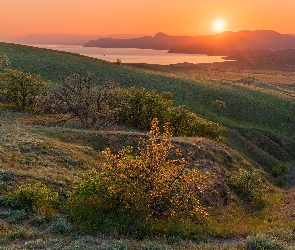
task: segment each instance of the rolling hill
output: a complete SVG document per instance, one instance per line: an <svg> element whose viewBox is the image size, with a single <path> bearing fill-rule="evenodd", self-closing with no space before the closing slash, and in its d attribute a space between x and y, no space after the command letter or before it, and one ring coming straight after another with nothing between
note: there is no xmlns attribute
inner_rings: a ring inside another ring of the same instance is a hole
<svg viewBox="0 0 295 250"><path fill-rule="evenodd" d="M64 52L60 52L46 49L41 49L32 47L0 43L0 50L6 53L11 60L12 67L20 70L24 70L35 74L40 73L43 78L51 80L56 87L61 78L80 68L86 68L96 73L98 79L107 79L115 82L122 86L140 86L150 90L154 89L160 93L164 91L169 91L173 94L175 105L180 105L184 104L199 116L211 120L218 122L230 127L254 131L258 134L262 134L266 133L267 137L278 138L274 140L287 140L292 146L294 138L295 116L291 115L295 113L294 98L294 90L290 84L274 85L277 77L278 81L283 76L279 73L273 73L271 83L264 83L262 79L270 76L263 72L252 74L253 78L250 85L231 80L210 80L210 71L205 72L206 78L202 75L197 73L189 72L192 76L187 75L182 77L177 74L174 67L171 71L168 65L166 68L169 72L153 70L148 70L127 66L114 64L95 59ZM219 112L211 103L216 100L220 100L226 103L227 108L226 112ZM291 158L294 158L294 151L283 148L283 150L289 152L287 161ZM234 79L239 80L239 74L235 73ZM240 77L245 78L245 73ZM265 152L266 148L261 151Z"/></svg>
<svg viewBox="0 0 295 250"><path fill-rule="evenodd" d="M111 63L75 54L12 44L0 43L0 48L10 59L12 68L27 71L35 74L40 73L43 78L52 81L53 89L58 87L62 78L82 68L92 71L98 80L111 80L123 87L138 86L161 93L167 91L172 92L174 102L178 105L185 105L200 117L220 123L227 127L228 131L223 142L218 142L205 138L194 138L180 137L172 138L173 144L179 146L187 153L191 152L192 163L191 168L197 167L202 172L210 171L211 177L202 202L212 205L220 204L216 208L212 207L211 218L203 222L178 228L169 221L170 231L164 231L164 226L156 223L157 239L166 247L169 242L176 249L205 249L213 246L215 238L222 238L219 249L236 249L240 243L245 245L246 237L252 234L270 232L283 241L287 241L290 246L294 241L294 215L293 210L294 198L293 185L294 181L295 141L295 92L292 72L249 70L242 71L186 69L169 66L150 66L142 67ZM41 181L60 194L59 204L64 202L86 171L99 169L104 162L101 151L109 146L115 152L125 146L136 146L139 138L145 136L144 131L134 131L134 128L122 127L115 127L111 130L84 130L74 124L52 127L42 125L42 119L47 119L46 115L18 111L10 105L0 104L0 185L3 191L8 192L27 182ZM67 236L57 236L51 231L54 219L39 216L20 210L11 210L5 206L5 195L0 193L0 243L12 248L45 248L49 249L81 247L105 244L105 236L99 237ZM230 191L227 181L232 175L236 175L239 169L259 172L271 190L267 193L264 204L257 208L249 208ZM145 249L144 242L131 240L123 241L131 249ZM203 238L207 245L198 245ZM214 104L224 102L223 108ZM184 239L194 240L193 244ZM184 237L179 239L178 232ZM114 246L117 242L108 242ZM284 187L286 191L278 187ZM233 243L227 239L233 239Z"/></svg>

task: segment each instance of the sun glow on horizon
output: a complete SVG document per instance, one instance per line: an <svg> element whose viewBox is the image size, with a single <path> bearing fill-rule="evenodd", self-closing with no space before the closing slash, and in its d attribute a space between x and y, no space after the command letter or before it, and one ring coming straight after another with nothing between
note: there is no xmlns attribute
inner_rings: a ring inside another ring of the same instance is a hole
<svg viewBox="0 0 295 250"><path fill-rule="evenodd" d="M223 31L225 27L225 25L224 21L220 20L216 21L215 20L214 26L215 30L219 32Z"/></svg>

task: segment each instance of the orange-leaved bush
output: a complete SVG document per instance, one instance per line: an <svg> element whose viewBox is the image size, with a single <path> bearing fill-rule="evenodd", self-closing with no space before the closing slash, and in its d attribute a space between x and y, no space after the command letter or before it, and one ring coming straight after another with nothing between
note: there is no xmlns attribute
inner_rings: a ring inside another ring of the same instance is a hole
<svg viewBox="0 0 295 250"><path fill-rule="evenodd" d="M100 171L92 172L87 174L85 179L80 182L75 188L74 192L70 195L67 207L71 218L75 222L80 226L87 223L93 229L101 229L101 226L108 220L109 216L114 216L118 217L123 216L137 220L172 219L185 219L196 220L208 215L205 208L200 203L197 194L201 192L205 185L207 174L202 175L195 169L191 169L187 168L188 160L183 157L180 150L174 148L170 140L171 135L166 124L163 134L159 133L158 120L154 119L151 124L151 130L148 134L147 138L140 140L137 154L133 156L131 147L127 147L114 154L108 148L103 152L106 157L106 162Z"/></svg>

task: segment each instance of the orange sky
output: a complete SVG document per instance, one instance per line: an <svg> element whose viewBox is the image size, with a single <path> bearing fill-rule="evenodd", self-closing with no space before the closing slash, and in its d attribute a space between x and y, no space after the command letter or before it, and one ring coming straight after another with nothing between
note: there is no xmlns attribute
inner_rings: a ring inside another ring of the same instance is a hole
<svg viewBox="0 0 295 250"><path fill-rule="evenodd" d="M271 29L283 33L295 33L295 0L180 0L0 0L0 37L13 37L31 34L99 34L103 35L110 34L148 34L152 35L160 31L172 35L185 35L208 34L215 32L213 25L215 20L222 19L226 25L225 29L233 31L244 30Z"/></svg>

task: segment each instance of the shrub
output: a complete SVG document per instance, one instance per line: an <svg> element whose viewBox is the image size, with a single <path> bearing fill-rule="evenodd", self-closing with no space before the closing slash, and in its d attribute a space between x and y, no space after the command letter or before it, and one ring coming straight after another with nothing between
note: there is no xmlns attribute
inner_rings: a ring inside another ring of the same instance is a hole
<svg viewBox="0 0 295 250"><path fill-rule="evenodd" d="M8 202L12 207L19 209L25 209L31 211L39 212L43 214L50 214L54 212L54 205L58 198L58 193L52 191L44 184L40 182L36 182L35 184L25 184L20 186L15 192L10 195Z"/></svg>
<svg viewBox="0 0 295 250"><path fill-rule="evenodd" d="M57 214L55 217L53 222L51 226L50 227L50 232L57 234L70 234L72 232L73 228L71 224L67 221L66 216L61 214Z"/></svg>
<svg viewBox="0 0 295 250"><path fill-rule="evenodd" d="M60 85L61 87L47 98L42 105L44 112L48 112L60 114L64 114L62 121L78 118L81 125L85 128L96 128L113 124L118 121L118 113L121 109L121 106L124 102L120 99L124 99L121 94L123 94L114 82L98 82L93 73L87 72L89 73L78 73L72 74L64 79L63 80Z"/></svg>
<svg viewBox="0 0 295 250"><path fill-rule="evenodd" d="M45 95L50 83L43 80L40 75L31 75L30 73L26 73L22 71L15 70L7 68L4 73L0 75L0 95L5 96L8 101L14 103L18 108L22 109L29 108L33 108L36 104L38 97Z"/></svg>
<svg viewBox="0 0 295 250"><path fill-rule="evenodd" d="M239 171L239 175L234 177L230 178L228 182L229 184L233 189L245 202L249 202L251 204L257 204L261 203L266 191L269 189L265 183L264 183L259 174L256 170L251 172L240 169Z"/></svg>
<svg viewBox="0 0 295 250"><path fill-rule="evenodd" d="M168 247L164 245L152 242L148 242L146 243L142 246L142 250L163 250L168 249Z"/></svg>
<svg viewBox="0 0 295 250"><path fill-rule="evenodd" d="M121 65L122 63L123 62L119 59L117 59L116 62L116 64Z"/></svg>
<svg viewBox="0 0 295 250"><path fill-rule="evenodd" d="M178 136L197 136L209 138L216 140L222 140L222 134L226 131L225 127L220 124L209 121L206 120L197 116L193 113L188 110L185 106L175 107L170 109L169 117L168 121L170 125L173 135Z"/></svg>
<svg viewBox="0 0 295 250"><path fill-rule="evenodd" d="M12 215L9 219L9 222L12 223L17 223L26 218L27 218L27 213L23 208L22 210L18 210L14 211Z"/></svg>
<svg viewBox="0 0 295 250"><path fill-rule="evenodd" d="M30 225L33 226L38 227L47 223L48 222L48 218L47 218L44 216L34 216L29 222Z"/></svg>
<svg viewBox="0 0 295 250"><path fill-rule="evenodd" d="M180 241L182 239L178 236L169 236L166 241L167 241L167 244L170 245L174 244Z"/></svg>
<svg viewBox="0 0 295 250"><path fill-rule="evenodd" d="M168 111L172 106L173 103L171 99L170 100L166 92L164 95L160 95L155 91L148 91L143 88L138 88L132 87L126 90L126 94L128 95L128 101L127 99L128 104L126 108L121 116L121 120L125 123L141 129L147 130L150 128L150 124L153 118L158 118L160 126L163 126L166 121L167 123L169 113Z"/></svg>
<svg viewBox="0 0 295 250"><path fill-rule="evenodd" d="M227 109L225 102L224 102L220 100L216 100L211 103L214 109L219 115L225 112Z"/></svg>
<svg viewBox="0 0 295 250"><path fill-rule="evenodd" d="M259 234L255 235L252 235L247 237L246 244L247 250L259 250L257 249L266 250L287 250L288 248L285 242L283 242L272 236L267 234Z"/></svg>
<svg viewBox="0 0 295 250"><path fill-rule="evenodd" d="M146 130L150 128L150 124L153 119L157 118L161 127L168 122L170 127L170 130L174 136L201 136L217 140L222 139L222 135L226 130L223 125L208 121L199 117L183 105L178 107L174 107L172 99L173 95L169 92L164 92L160 95L155 92L157 91L148 91L143 88L131 88L126 90L127 101L128 105L126 105L123 113L121 116L121 121L138 128Z"/></svg>
<svg viewBox="0 0 295 250"><path fill-rule="evenodd" d="M278 177L284 174L289 170L287 165L285 164L281 164L277 166L272 168L271 171L271 172L274 177Z"/></svg>
<svg viewBox="0 0 295 250"><path fill-rule="evenodd" d="M196 220L207 216L206 209L200 205L198 198L196 194L198 190L202 190L205 184L206 175L200 175L196 169L191 170L186 167L188 163L187 159L182 158L180 151L176 149L175 152L179 158L177 159L170 159L169 157L173 147L170 140L170 134L166 125L164 128L164 132L161 136L158 126L158 122L155 118L152 123L152 127L147 139L141 139L139 146L139 155L132 156L130 147L124 148L115 155L108 149L104 151L107 161L100 171L90 172L86 176L75 188L74 192L70 196L66 208L71 219L79 227L84 226L83 230L88 229L96 230L106 226L111 221L117 221L121 226L125 223L126 228L133 229L135 221L144 224L149 220L155 219L162 220L173 219L180 220L185 219Z"/></svg>

